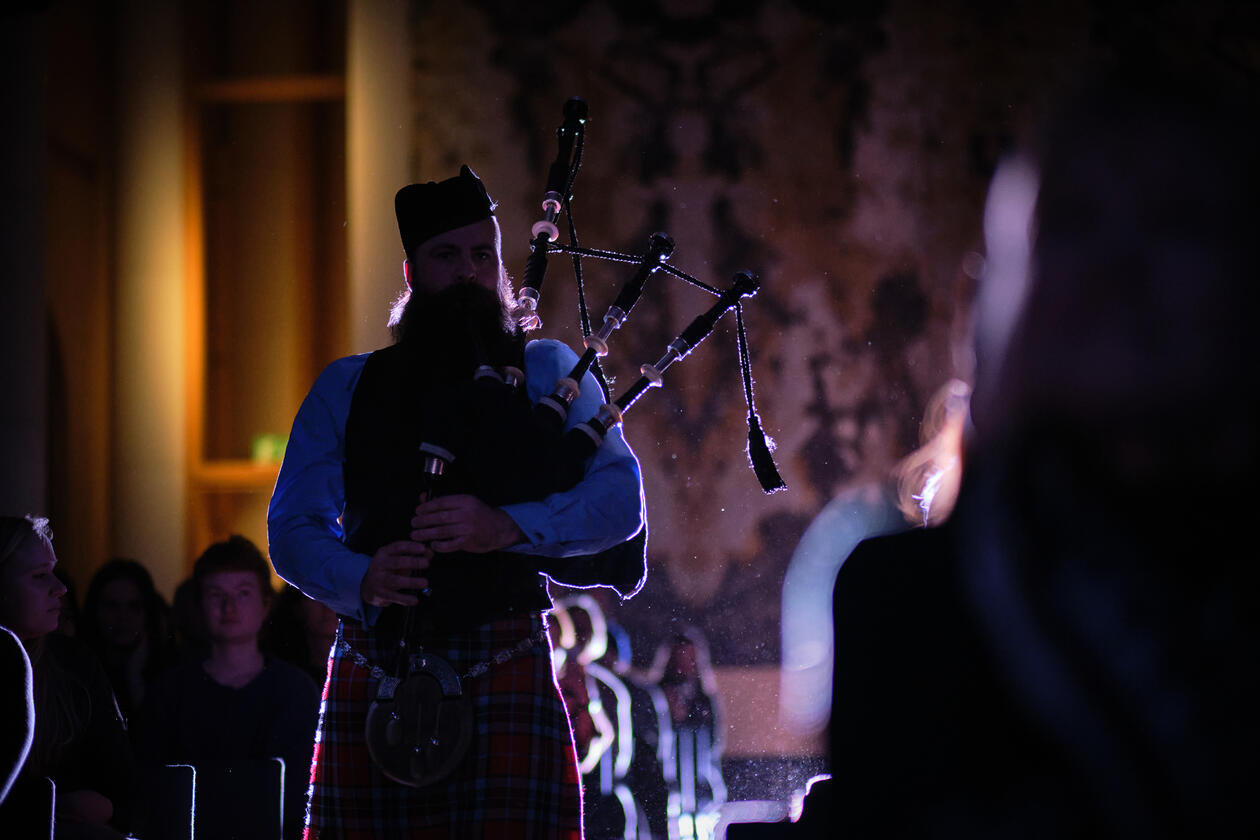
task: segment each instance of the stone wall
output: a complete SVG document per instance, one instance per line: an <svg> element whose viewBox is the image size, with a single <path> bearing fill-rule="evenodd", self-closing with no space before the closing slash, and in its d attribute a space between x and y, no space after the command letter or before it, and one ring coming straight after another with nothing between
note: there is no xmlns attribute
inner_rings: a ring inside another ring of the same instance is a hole
<svg viewBox="0 0 1260 840"><path fill-rule="evenodd" d="M762 278L762 291L745 309L760 411L789 491L763 496L743 456L746 431L732 318L627 416L626 433L643 463L651 524L650 581L642 594L616 612L637 643L636 662L643 666L672 621L695 624L708 634L717 667L774 667L779 659L779 594L788 559L806 525L829 499L862 486L884 484L891 465L915 446L925 402L950 376L970 376L966 314L981 260L980 219L987 183L999 158L1033 131L1055 95L1092 62L1119 60L1153 48L1187 64L1255 78L1255 13L1231 4L871 2L589 2L440 4L416 1L411 11L414 178L447 178L465 161L478 170L499 202L509 266L520 276L565 98L580 94L591 106L583 165L572 206L583 245L640 253L653 230L667 230L678 242L672 263L713 285L725 287L734 271L749 267ZM615 343L607 368L623 389L710 298L659 274ZM544 333L580 345L572 271L553 258L544 295ZM587 292L598 319L628 267L587 261Z"/></svg>

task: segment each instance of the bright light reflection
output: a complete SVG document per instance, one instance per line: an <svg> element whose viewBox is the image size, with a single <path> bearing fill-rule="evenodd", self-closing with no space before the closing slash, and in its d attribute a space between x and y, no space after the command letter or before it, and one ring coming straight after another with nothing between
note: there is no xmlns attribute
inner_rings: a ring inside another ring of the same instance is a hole
<svg viewBox="0 0 1260 840"><path fill-rule="evenodd" d="M863 488L835 498L820 512L803 535L790 561L783 585L782 602L782 658L780 704L780 725L794 734L811 735L821 732L829 719L832 684L833 641L832 596L837 573L847 557L862 539L904 528L906 523L892 498L878 488Z"/></svg>

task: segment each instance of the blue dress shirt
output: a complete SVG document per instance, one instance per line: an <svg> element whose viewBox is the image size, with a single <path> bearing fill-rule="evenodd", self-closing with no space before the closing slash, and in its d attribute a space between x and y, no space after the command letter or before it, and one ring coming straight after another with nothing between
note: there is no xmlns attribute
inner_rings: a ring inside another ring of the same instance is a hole
<svg viewBox="0 0 1260 840"><path fill-rule="evenodd" d="M369 353L336 360L320 374L296 415L267 516L270 556L279 576L344 616L356 617L367 626L374 624L381 609L362 603L359 586L371 559L344 546L340 519L345 500L343 480L344 432L354 390ZM504 550L549 558L600 552L634 535L644 523L643 491L639 464L618 426L611 429L589 464L584 477L574 488L536 501L502 506L524 533L526 541ZM557 340L531 340L525 350L526 389L532 402L551 393L558 378L567 376L578 359L571 349ZM593 416L602 403L602 393L593 375L587 372L569 414L566 429Z"/></svg>

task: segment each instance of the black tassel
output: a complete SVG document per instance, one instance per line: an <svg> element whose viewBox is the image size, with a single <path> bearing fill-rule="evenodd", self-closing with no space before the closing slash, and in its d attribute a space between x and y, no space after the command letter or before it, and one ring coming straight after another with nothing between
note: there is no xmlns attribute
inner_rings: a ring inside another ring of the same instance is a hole
<svg viewBox="0 0 1260 840"><path fill-rule="evenodd" d="M754 403L751 364L741 305L736 303L738 347L741 374L748 411L748 442L746 450L749 462L765 494L771 494L786 489L786 484L780 476L771 454L772 448L761 427L759 418Z"/></svg>
<svg viewBox="0 0 1260 840"><path fill-rule="evenodd" d="M773 459L771 446L768 442L755 412L750 412L748 419L749 430L747 452L750 464L765 493L770 494L786 489L786 485L779 473Z"/></svg>

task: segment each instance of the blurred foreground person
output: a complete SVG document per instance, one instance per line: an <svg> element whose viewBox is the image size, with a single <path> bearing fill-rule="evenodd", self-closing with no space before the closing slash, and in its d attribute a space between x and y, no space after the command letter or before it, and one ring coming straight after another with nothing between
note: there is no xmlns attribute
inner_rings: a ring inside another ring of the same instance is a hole
<svg viewBox="0 0 1260 840"><path fill-rule="evenodd" d="M47 832L48 814L36 812L48 799L46 778L54 783L56 838L120 838L130 816L134 767L124 727L103 669L92 653L75 640L55 633L61 613L61 599L67 590L53 572L56 562L46 518L0 516L0 623L20 639L32 664L35 721L33 738L25 765L5 804L3 836L26 837L25 830Z"/></svg>
<svg viewBox="0 0 1260 840"><path fill-rule="evenodd" d="M1240 527L1257 471L1257 431L1250 405L1256 390L1254 212L1260 144L1252 102L1231 101L1151 69L1113 76L1084 89L1053 122L1034 164L1009 163L996 176L986 217L989 263L981 293L972 430L958 505L945 526L864 542L842 568L834 590L835 660L831 742L832 783L810 797L801 826L824 836L971 837L1159 837L1260 835L1252 788L1260 773L1259 693L1251 673L1260 658L1257 567Z"/></svg>
<svg viewBox="0 0 1260 840"><path fill-rule="evenodd" d="M33 675L30 660L20 640L8 628L0 627L0 715L0 801L2 806L25 763L33 738L34 722Z"/></svg>

